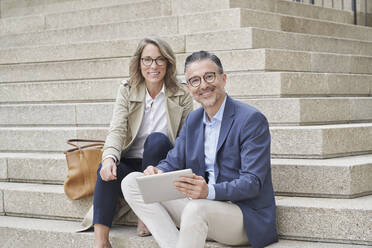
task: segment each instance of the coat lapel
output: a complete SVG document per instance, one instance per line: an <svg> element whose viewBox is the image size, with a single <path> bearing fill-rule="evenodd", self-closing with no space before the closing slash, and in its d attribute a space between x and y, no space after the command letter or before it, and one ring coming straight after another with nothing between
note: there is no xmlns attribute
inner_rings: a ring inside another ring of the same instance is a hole
<svg viewBox="0 0 372 248"><path fill-rule="evenodd" d="M133 140L137 134L141 124L143 118L145 103L144 105L145 91L145 84L141 84L137 87L135 87L131 88L129 101L130 99L128 118L128 127L132 127L130 131L132 136Z"/></svg>
<svg viewBox="0 0 372 248"><path fill-rule="evenodd" d="M167 107L167 112L168 130L169 138L173 144L175 140L177 135L177 131L181 121L183 112L183 107L179 106L179 96L184 94L183 93L183 92L178 90L177 92L173 93L165 88L166 101ZM172 113L172 115L169 114Z"/></svg>

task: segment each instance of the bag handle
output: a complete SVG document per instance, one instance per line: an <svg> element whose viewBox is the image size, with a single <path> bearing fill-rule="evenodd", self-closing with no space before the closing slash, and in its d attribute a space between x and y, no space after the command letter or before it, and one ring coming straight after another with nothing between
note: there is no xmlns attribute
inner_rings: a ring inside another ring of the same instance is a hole
<svg viewBox="0 0 372 248"><path fill-rule="evenodd" d="M66 143L70 145L76 147L71 149L70 149L65 152L72 152L72 151L84 149L90 147L103 147L105 142L106 141L101 140L97 140L79 139L68 139ZM72 143L75 142L95 142L95 143L82 146Z"/></svg>

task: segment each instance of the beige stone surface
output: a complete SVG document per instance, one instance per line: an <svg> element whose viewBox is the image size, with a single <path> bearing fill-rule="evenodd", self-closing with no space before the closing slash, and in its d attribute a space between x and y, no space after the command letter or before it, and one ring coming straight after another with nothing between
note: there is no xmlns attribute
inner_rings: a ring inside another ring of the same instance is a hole
<svg viewBox="0 0 372 248"><path fill-rule="evenodd" d="M335 123L356 122L372 120L372 100L368 97L343 97L299 98L274 98L262 97L253 99L243 96L241 97L237 96L236 99L258 108L268 118L270 125L303 125L316 124ZM22 104L0 105L0 121L6 125L23 125L27 126L32 125L109 125L112 117L114 102L104 102L95 103L41 104ZM238 92L240 88L233 89ZM323 108L323 112L318 110ZM233 93L231 96L236 97Z"/></svg>
<svg viewBox="0 0 372 248"><path fill-rule="evenodd" d="M147 1L130 3L124 3L124 4L106 7L95 8L78 11L67 12L55 14L50 14L45 16L46 29L59 29L77 27L77 26L96 25L106 23L122 22L124 20L129 20L147 18L161 16L162 12L161 6L161 2L158 0Z"/></svg>
<svg viewBox="0 0 372 248"><path fill-rule="evenodd" d="M138 21L126 21L118 23L113 23L96 25L65 29L21 34L4 36L0 36L0 48L27 46L33 46L59 44L93 41L119 39L142 38L147 35L154 34L161 36L172 34L176 34L178 32L177 21L177 17L170 16L172 17L161 17L137 20Z"/></svg>
<svg viewBox="0 0 372 248"><path fill-rule="evenodd" d="M277 218L279 235L283 237L307 237L316 240L346 240L349 242L372 245L371 214L372 216L372 196L367 196L354 199L329 199L297 197L276 197L277 207Z"/></svg>
<svg viewBox="0 0 372 248"><path fill-rule="evenodd" d="M353 24L354 22L352 13L348 11L342 11L338 9L324 8L310 5L306 4L306 5L298 3L283 1L277 1L277 6L276 11L282 14L300 16L306 17L314 19L327 20L335 22ZM338 1L334 1L337 3Z"/></svg>
<svg viewBox="0 0 372 248"><path fill-rule="evenodd" d="M338 95L368 95L369 89L370 80L372 80L371 76L367 75L342 74L338 74L310 73L282 73L282 89L283 95L318 95L318 94L331 96Z"/></svg>
<svg viewBox="0 0 372 248"><path fill-rule="evenodd" d="M78 219L82 219L90 207L92 202L92 197L84 198L80 200L70 200L64 193L63 185L56 185L17 183L4 183L0 183L0 188L4 194L4 210L6 214L30 216L40 216L58 218ZM62 206L64 207L57 207Z"/></svg>
<svg viewBox="0 0 372 248"><path fill-rule="evenodd" d="M366 41L370 41L371 39L372 32L369 28L361 26L357 26L348 24L341 24L333 22L319 21L320 20L302 18L298 18L290 16L281 16L281 30L283 31L304 33L322 35L344 38L348 38Z"/></svg>
<svg viewBox="0 0 372 248"><path fill-rule="evenodd" d="M7 35L19 33L36 31L43 30L45 27L44 17L40 15L36 15L34 16L27 16L19 18L1 18L0 21L0 35Z"/></svg>
<svg viewBox="0 0 372 248"><path fill-rule="evenodd" d="M356 156L327 159L272 159L272 177L275 193L282 195L304 195L316 197L323 197L350 198L372 193L372 186L370 183L372 179L372 155L363 155L361 156Z"/></svg>
<svg viewBox="0 0 372 248"><path fill-rule="evenodd" d="M114 103L99 103L95 104L80 104L76 105L76 123L85 125L84 124L88 125L97 124L109 125L111 121L113 111Z"/></svg>
<svg viewBox="0 0 372 248"><path fill-rule="evenodd" d="M271 127L272 140L271 145L271 152L273 157L308 158L327 158L344 156L349 155L355 155L370 152L372 149L372 144L370 140L372 129L372 124L368 123L364 124L349 124L310 126L278 127Z"/></svg>
<svg viewBox="0 0 372 248"><path fill-rule="evenodd" d="M23 82L36 81L59 80L74 80L78 79L101 78L125 77L129 75L129 58L114 58L110 59L104 59L84 61L72 61L49 63L45 63L10 65L0 65L0 82Z"/></svg>
<svg viewBox="0 0 372 248"><path fill-rule="evenodd" d="M255 72L241 73L243 72L231 73L227 72L228 79L226 87L229 94L234 97L261 97L294 96L301 96L305 95L312 96L367 96L372 93L372 76L368 75L344 74L309 73L297 72ZM122 78L116 79L102 79L80 80L48 82L37 82L15 83L0 84L0 91L2 95L0 102L20 102L47 101L73 101L82 100L86 101L107 100L111 101L115 99L118 87ZM22 94L18 93L22 90Z"/></svg>
<svg viewBox="0 0 372 248"><path fill-rule="evenodd" d="M41 14L54 13L65 12L73 10L80 10L90 8L104 7L112 5L134 2L139 2L144 0L104 0L106 1L98 0L90 0L88 7L86 0L51 0L47 1L39 0L16 0L18 1L10 0L1 0L1 9L3 13L3 17L16 16L20 16L34 14Z"/></svg>
<svg viewBox="0 0 372 248"><path fill-rule="evenodd" d="M140 39L117 39L119 40L114 40L94 42L83 42L70 44L48 45L38 46L36 50L34 47L25 47L5 49L0 49L0 64L16 63L37 62L58 61L82 59L108 58L117 57L125 57L132 56ZM180 53L184 52L185 46L184 36L180 35L175 35L173 36L162 36L162 39L166 40L170 45L175 53Z"/></svg>
<svg viewBox="0 0 372 248"><path fill-rule="evenodd" d="M10 128L0 128L0 136L2 137L2 141L0 144L0 150L5 152L10 151L16 151L20 152L25 151L39 151L58 152L62 152L70 148L65 142L69 139L77 138L86 139L105 139L107 132L107 127L97 127L93 128L87 127L82 128L72 127L38 127L16 128L8 127Z"/></svg>
<svg viewBox="0 0 372 248"><path fill-rule="evenodd" d="M316 72L334 72L345 73L368 74L372 74L372 57L364 56L352 56L329 54L323 54L311 53L311 71Z"/></svg>
<svg viewBox="0 0 372 248"><path fill-rule="evenodd" d="M258 97L267 96L265 97L274 96L278 96L282 93L281 88L281 73L273 72L267 73L263 73L259 72L257 73L254 72L250 73L227 73L227 81L225 89L230 96L235 97Z"/></svg>
<svg viewBox="0 0 372 248"><path fill-rule="evenodd" d="M186 13L190 14L198 12L202 12L232 8L246 8L254 10L259 10L279 13L282 14L299 16L323 20L353 24L353 17L351 11L343 11L335 9L326 9L315 6L296 3L290 1L253 0L247 1L242 0L218 1L220 0L208 1L204 0L200 1L194 0L186 2L179 0L173 0L173 14L182 14Z"/></svg>
<svg viewBox="0 0 372 248"><path fill-rule="evenodd" d="M172 0L172 14L175 15L193 14L193 13L209 11L225 9L229 8L230 1L228 0L219 0L209 1L191 0L187 1L177 0Z"/></svg>
<svg viewBox="0 0 372 248"><path fill-rule="evenodd" d="M0 105L0 122L4 125L10 125L14 124L19 125L27 125L40 124L51 125L76 124L76 116L75 105L71 104L65 104L55 105L51 104L47 105L41 104L30 105L30 104L23 105L16 104L18 105Z"/></svg>
<svg viewBox="0 0 372 248"><path fill-rule="evenodd" d="M257 28L240 28L217 31L210 31L186 35L186 51L189 52L195 51L203 49L211 51L216 50L238 49L259 48L273 48L306 51L311 51L335 53L372 55L372 44L371 42L322 36L286 32Z"/></svg>
<svg viewBox="0 0 372 248"><path fill-rule="evenodd" d="M0 180L7 180L8 178L8 162L6 158L4 158L0 157Z"/></svg>
<svg viewBox="0 0 372 248"><path fill-rule="evenodd" d="M2 214L3 216L4 214L4 202L3 191L0 190L0 218Z"/></svg>
<svg viewBox="0 0 372 248"><path fill-rule="evenodd" d="M87 101L92 100L111 100L115 99L120 82L126 78L119 78L117 79L102 79L61 81L49 82L33 82L1 84L0 85L2 96L0 102L20 102L51 101L72 101L83 100ZM22 91L22 95L18 93Z"/></svg>
<svg viewBox="0 0 372 248"><path fill-rule="evenodd" d="M221 29L236 28L240 27L241 17L241 10L237 9L233 9L229 10L221 10L212 12L202 13L197 13L180 16L178 18L178 25L180 33L188 33ZM199 25L202 21L203 25Z"/></svg>
<svg viewBox="0 0 372 248"><path fill-rule="evenodd" d="M5 156L8 161L8 178L13 181L32 182L52 183L57 184L62 184L67 176L67 165L65 157L63 153L42 154L34 153L13 153L11 154L1 154L1 156Z"/></svg>

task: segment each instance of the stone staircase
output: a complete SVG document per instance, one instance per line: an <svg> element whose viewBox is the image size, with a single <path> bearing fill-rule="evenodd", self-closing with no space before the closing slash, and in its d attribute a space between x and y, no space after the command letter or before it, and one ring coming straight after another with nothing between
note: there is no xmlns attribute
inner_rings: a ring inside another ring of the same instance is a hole
<svg viewBox="0 0 372 248"><path fill-rule="evenodd" d="M45 0L0 0L0 216L0 247L92 247L93 233L73 233L92 202L91 198L75 201L68 200L63 191L63 182L67 173L63 152L68 148L64 141L70 138L104 138L111 118L113 103L120 80L128 77L128 63L140 38L152 34L159 35L170 43L177 57L179 78L183 79L183 64L187 54L202 49L212 51L220 57L228 75L227 92L234 98L255 106L265 114L270 122L272 138L272 173L278 211L278 227L280 242L269 247L366 247L372 245L372 28L353 25L353 12L278 0ZM112 231L111 239L114 247L157 247L152 237L140 238L135 235L135 228L127 226L115 226ZM209 241L206 247L226 247Z"/></svg>

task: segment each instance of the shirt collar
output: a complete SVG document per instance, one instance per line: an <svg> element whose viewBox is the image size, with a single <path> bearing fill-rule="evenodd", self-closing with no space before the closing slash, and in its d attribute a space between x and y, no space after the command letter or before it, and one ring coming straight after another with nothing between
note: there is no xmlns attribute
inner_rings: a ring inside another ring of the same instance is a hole
<svg viewBox="0 0 372 248"><path fill-rule="evenodd" d="M208 124L209 122L209 124L215 122L217 120L221 122L222 120L225 106L226 100L227 98L225 94L225 98L217 113L214 115L211 121L208 120L208 117L206 112L204 109L203 122L204 124Z"/></svg>
<svg viewBox="0 0 372 248"><path fill-rule="evenodd" d="M146 103L152 102L154 100L156 100L152 98L149 93L147 87L146 88ZM161 95L164 94L165 94L165 88L164 83L161 90L155 98L156 98Z"/></svg>

